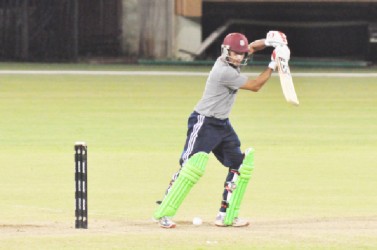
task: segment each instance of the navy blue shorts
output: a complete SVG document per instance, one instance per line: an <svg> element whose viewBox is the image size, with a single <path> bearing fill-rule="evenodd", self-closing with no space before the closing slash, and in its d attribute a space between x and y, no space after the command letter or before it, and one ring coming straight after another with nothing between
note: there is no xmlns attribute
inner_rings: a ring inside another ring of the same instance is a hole
<svg viewBox="0 0 377 250"><path fill-rule="evenodd" d="M232 169L239 169L243 159L243 155L240 149L240 141L229 120L229 119L222 120L211 117L206 117L194 111L190 116L188 120L188 128L186 142L180 160L181 167L187 159L194 154L201 151L208 153L213 152L216 157L223 165Z"/></svg>

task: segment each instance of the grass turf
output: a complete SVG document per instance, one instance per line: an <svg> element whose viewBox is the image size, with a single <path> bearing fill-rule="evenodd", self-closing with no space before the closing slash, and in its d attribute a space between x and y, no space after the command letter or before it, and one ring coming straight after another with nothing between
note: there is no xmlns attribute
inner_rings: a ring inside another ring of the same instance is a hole
<svg viewBox="0 0 377 250"><path fill-rule="evenodd" d="M149 221L155 207L154 201L161 198L171 175L178 167L178 160L185 138L187 117L202 94L205 77L194 76L125 76L1 75L0 80L0 198L0 249L74 249L79 247L83 249L177 249L235 248L239 249L346 248L371 248L377 244L377 218L375 210L377 203L377 192L375 188L377 135L377 89L376 78L346 78L298 77L294 79L301 104L297 109L284 102L277 76L273 77L260 93L240 91L230 118L242 142L242 149L252 145L256 150L256 166L242 206L241 216L249 219L252 225L248 229L215 228L211 224L219 205L226 171L211 155L206 173L192 191L177 214L178 229L174 230L162 230ZM87 141L89 150L89 230L74 230L74 176L73 143L80 140ZM204 226L194 227L190 222L195 215L204 218ZM42 69L43 65L11 66L10 68ZM52 65L48 69L59 69L59 65ZM119 66L104 68L119 70ZM141 67L146 70L155 68Z"/></svg>

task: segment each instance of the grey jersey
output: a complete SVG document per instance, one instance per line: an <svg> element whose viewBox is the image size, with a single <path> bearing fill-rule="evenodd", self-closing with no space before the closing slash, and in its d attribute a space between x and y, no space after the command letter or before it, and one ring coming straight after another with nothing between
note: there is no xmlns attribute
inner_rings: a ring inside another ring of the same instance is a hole
<svg viewBox="0 0 377 250"><path fill-rule="evenodd" d="M237 92L240 87L245 84L247 80L246 76L240 74L240 70L232 67L219 56L212 69L209 74L206 84L204 92L202 97L196 106L195 111L205 116L218 118L219 119L225 119L229 117L230 112L235 100Z"/></svg>

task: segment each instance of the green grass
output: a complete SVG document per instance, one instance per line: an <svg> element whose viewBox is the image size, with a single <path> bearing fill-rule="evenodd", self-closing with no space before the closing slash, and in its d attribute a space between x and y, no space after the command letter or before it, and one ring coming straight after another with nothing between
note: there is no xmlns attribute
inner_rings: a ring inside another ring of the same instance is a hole
<svg viewBox="0 0 377 250"><path fill-rule="evenodd" d="M92 76L0 75L0 249L228 249L343 249L372 248L377 245L377 192L376 185L377 167L377 78L346 78L298 77L294 79L301 105L297 108L285 103L276 75L259 93L240 91L231 116L231 121L241 140L243 150L252 145L256 150L256 167L242 206L241 216L249 219L252 224L248 229L215 228L211 224L219 205L226 170L211 156L205 174L184 202L176 217L179 227L175 230L164 230L149 221L155 207L154 202L162 197L170 177L178 168L178 160L185 138L187 118L202 93L206 77L170 76ZM89 150L89 230L74 230L74 170L73 149L74 141L87 141ZM159 67L90 66L78 65L77 69L108 70L161 70ZM1 69L44 69L46 65L1 65ZM205 224L199 228L189 224L194 216L203 217ZM61 65L62 69L74 69L76 65ZM59 69L60 64L51 65L46 69ZM196 67L195 71L205 72L208 68ZM181 66L161 69L182 70Z"/></svg>

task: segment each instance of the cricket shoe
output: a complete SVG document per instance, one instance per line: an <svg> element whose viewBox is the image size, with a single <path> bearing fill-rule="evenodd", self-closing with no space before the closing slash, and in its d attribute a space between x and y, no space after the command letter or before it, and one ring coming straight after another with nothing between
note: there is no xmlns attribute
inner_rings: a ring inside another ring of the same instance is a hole
<svg viewBox="0 0 377 250"><path fill-rule="evenodd" d="M245 220L238 218L239 217L234 218L232 225L228 225L224 224L225 214L226 213L219 213L216 217L215 222L214 224L219 227L226 227L230 226L237 227L245 227L249 225L249 222Z"/></svg>
<svg viewBox="0 0 377 250"><path fill-rule="evenodd" d="M169 229L171 228L175 228L176 226L176 225L169 217L165 216L163 217L162 217L158 219L153 219L156 221L157 221L160 226L160 227Z"/></svg>

